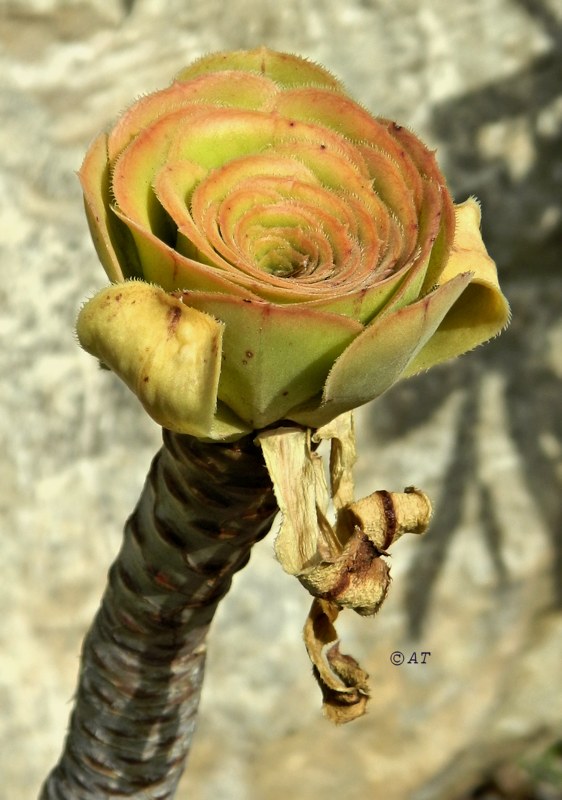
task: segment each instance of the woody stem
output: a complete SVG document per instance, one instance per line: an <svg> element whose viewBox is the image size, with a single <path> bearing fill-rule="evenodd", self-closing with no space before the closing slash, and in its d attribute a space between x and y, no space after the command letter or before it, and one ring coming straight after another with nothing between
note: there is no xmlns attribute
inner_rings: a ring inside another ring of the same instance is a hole
<svg viewBox="0 0 562 800"><path fill-rule="evenodd" d="M260 450L249 436L232 444L203 443L194 438L165 431L163 446L153 462L138 504L125 526L122 548L110 570L102 604L84 641L77 695L62 756L43 786L40 800L97 800L117 797L172 798L185 765L193 735L204 670L207 631L218 604L230 587L232 575L247 563L252 545L267 533L278 509Z"/></svg>

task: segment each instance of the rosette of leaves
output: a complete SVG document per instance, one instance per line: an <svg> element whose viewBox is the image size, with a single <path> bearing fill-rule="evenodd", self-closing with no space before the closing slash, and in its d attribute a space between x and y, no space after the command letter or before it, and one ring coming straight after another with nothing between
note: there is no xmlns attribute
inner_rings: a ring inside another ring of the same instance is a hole
<svg viewBox="0 0 562 800"><path fill-rule="evenodd" d="M404 127L368 114L327 71L301 58L264 49L209 55L181 72L170 87L141 98L91 145L80 172L90 227L103 267L114 284L85 306L77 324L81 343L128 382L155 421L174 431L214 439L232 439L287 419L314 428L377 397L398 380L470 349L498 333L506 323L509 310L479 232L480 209L473 199L455 207L432 152Z"/></svg>

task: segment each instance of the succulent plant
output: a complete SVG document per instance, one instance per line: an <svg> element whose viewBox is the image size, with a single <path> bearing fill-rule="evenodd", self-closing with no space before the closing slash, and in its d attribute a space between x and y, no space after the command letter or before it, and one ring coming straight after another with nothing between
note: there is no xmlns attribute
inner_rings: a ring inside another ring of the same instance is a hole
<svg viewBox="0 0 562 800"><path fill-rule="evenodd" d="M206 634L217 605L228 589L233 573L246 564L252 544L267 533L279 507L284 518L274 547L281 565L315 597L303 632L328 717L340 724L363 714L369 694L366 674L352 657L341 653L334 623L342 607L369 616L377 611L389 587L388 547L404 533L422 533L428 526L432 506L424 493L410 486L402 493L379 491L355 501L352 471L355 456L352 410L382 394L396 381L467 351L501 331L510 313L479 232L480 210L474 198L455 207L432 152L406 128L367 113L326 70L299 57L262 49L209 55L182 71L170 87L141 98L91 144L79 174L93 241L111 283L84 305L76 325L81 345L123 379L163 429L164 445L154 461L137 507L125 526L123 546L112 568L102 605L85 640L76 702L63 755L44 785L41 800L95 800L117 796L172 798L189 752L203 676ZM329 483L316 445L330 441Z"/></svg>
<svg viewBox="0 0 562 800"><path fill-rule="evenodd" d="M263 49L207 56L181 72L170 86L140 99L124 113L109 133L102 133L91 145L80 172L90 226L100 259L111 281L117 284L84 308L77 327L82 345L123 376L156 421L175 431L213 438L233 438L287 419L314 428L377 397L399 379L466 351L497 333L506 324L509 308L499 289L495 267L479 236L479 207L472 198L455 208L433 153L403 126L369 115L328 72L302 58ZM196 378L193 358L206 367ZM152 285L150 289L128 281L135 278ZM173 409L168 399L177 388Z"/></svg>

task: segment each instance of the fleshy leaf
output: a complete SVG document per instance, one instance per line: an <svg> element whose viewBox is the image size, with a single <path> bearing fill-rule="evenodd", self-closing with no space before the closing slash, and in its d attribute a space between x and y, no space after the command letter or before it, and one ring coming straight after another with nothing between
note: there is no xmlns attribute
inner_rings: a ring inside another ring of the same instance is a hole
<svg viewBox="0 0 562 800"><path fill-rule="evenodd" d="M305 85L315 85L324 86L334 91L342 91L342 84L336 79L324 68L302 58L291 54L273 51L263 47L252 50L245 50L215 53L202 57L177 75L176 80L181 81L186 81L205 73L225 70L237 70L258 73L274 81L281 87L295 87Z"/></svg>
<svg viewBox="0 0 562 800"><path fill-rule="evenodd" d="M99 258L110 280L115 281L124 280L124 272L111 237L109 167L107 153L107 135L103 132L91 144L78 175L80 180L84 196L85 209L92 238Z"/></svg>
<svg viewBox="0 0 562 800"><path fill-rule="evenodd" d="M410 362L434 333L449 310L468 285L471 275L466 273L457 276L425 297L410 305L388 314L381 314L356 338L336 361L326 382L321 406L296 410L291 413L291 419L306 425L322 425L339 414L363 404L381 395L403 375Z"/></svg>
<svg viewBox="0 0 562 800"><path fill-rule="evenodd" d="M144 279L160 286L170 292L183 289L189 289L213 292L228 292L232 295L242 297L256 297L248 289L244 289L228 279L228 275L222 270L213 269L207 265L194 260L176 251L134 222L115 210L115 214L138 238L143 240L143 257Z"/></svg>
<svg viewBox="0 0 562 800"><path fill-rule="evenodd" d="M454 280L461 274L472 273L470 284L454 303L433 335L407 367L403 376L411 375L466 352L500 333L508 323L510 314L509 306L500 289L495 264L488 254L480 234L480 208L475 199L471 198L456 208L456 224L454 241L448 261L439 279L441 283Z"/></svg>
<svg viewBox="0 0 562 800"><path fill-rule="evenodd" d="M207 315L186 307L178 300L157 287L138 281L132 281L111 286L101 291L82 308L77 321L77 332L82 347L114 370L137 396L151 417L162 426L177 432L206 437L211 435L216 406L221 357L222 325Z"/></svg>
<svg viewBox="0 0 562 800"><path fill-rule="evenodd" d="M205 312L222 321L226 326L223 344L223 359L219 391L219 397L242 419L257 429L283 418L290 409L302 403L322 388L332 362L362 330L360 323L339 315L317 312L304 305L280 306L223 295L194 292L185 294L184 303Z"/></svg>
<svg viewBox="0 0 562 800"><path fill-rule="evenodd" d="M178 109L195 104L200 107L207 108L213 106L243 108L259 110L266 109L272 104L277 88L273 82L261 76L237 72L231 69L218 73L204 74L188 82L175 82L167 88L143 97L121 116L109 135L108 150L110 161L114 160L137 134L163 116Z"/></svg>

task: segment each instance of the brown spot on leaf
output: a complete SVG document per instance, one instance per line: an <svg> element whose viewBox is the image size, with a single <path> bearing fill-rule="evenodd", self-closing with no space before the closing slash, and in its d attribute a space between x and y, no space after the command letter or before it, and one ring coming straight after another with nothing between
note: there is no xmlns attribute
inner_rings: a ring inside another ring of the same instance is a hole
<svg viewBox="0 0 562 800"><path fill-rule="evenodd" d="M170 338L174 335L179 323L181 316L181 310L178 306L173 306L168 313L168 338Z"/></svg>

